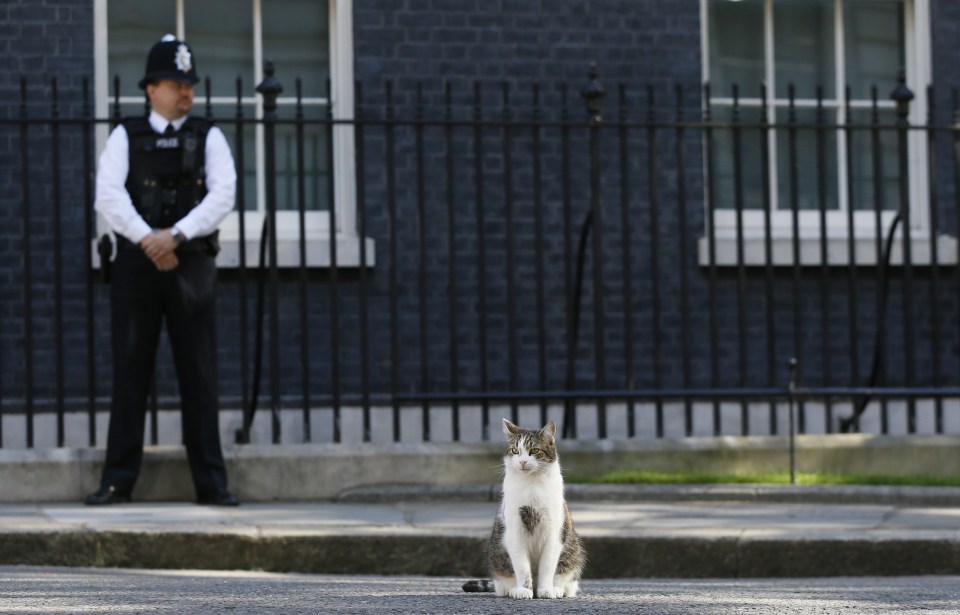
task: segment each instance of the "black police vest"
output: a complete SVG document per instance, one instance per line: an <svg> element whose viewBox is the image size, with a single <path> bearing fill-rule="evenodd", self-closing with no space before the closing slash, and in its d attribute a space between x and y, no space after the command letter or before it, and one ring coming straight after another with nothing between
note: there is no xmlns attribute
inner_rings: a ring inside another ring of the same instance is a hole
<svg viewBox="0 0 960 615"><path fill-rule="evenodd" d="M210 123L200 119L188 118L181 128L171 134L159 134L154 131L146 118L128 118L123 121L129 140L129 172L125 186L138 212L152 228L169 228L196 206L206 196L205 165L205 145Z"/></svg>

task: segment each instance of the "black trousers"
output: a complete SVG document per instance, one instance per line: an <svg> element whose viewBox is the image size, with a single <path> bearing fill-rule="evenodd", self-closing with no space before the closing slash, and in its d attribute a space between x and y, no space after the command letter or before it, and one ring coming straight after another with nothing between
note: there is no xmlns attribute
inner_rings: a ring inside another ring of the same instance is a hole
<svg viewBox="0 0 960 615"><path fill-rule="evenodd" d="M100 487L114 487L118 492L130 494L141 468L148 394L162 327L165 321L174 359L180 391L183 436L197 497L211 496L227 490L227 476L219 438L215 311L216 275L215 256L200 250L178 252L179 265L172 271L160 272L138 248L120 248L114 264L111 294L112 317L113 393L108 434L106 462Z"/></svg>

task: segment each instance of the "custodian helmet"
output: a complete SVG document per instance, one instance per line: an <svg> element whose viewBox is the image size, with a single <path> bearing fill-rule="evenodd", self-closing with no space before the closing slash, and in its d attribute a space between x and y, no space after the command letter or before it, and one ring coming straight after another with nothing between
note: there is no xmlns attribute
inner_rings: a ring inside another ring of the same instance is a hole
<svg viewBox="0 0 960 615"><path fill-rule="evenodd" d="M148 84L164 79L174 80L193 85L199 81L197 74L192 51L188 44L179 40L173 34L167 34L151 48L147 60L145 74L138 84L141 89L145 89Z"/></svg>

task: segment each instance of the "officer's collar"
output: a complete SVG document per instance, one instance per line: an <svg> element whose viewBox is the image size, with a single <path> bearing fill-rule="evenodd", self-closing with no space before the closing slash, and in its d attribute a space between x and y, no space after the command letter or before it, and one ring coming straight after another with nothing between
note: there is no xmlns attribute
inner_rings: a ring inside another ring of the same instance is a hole
<svg viewBox="0 0 960 615"><path fill-rule="evenodd" d="M168 124L172 123L175 130L179 130L187 120L187 116L184 116L171 122L152 109L148 119L152 129L156 132L161 134L165 131Z"/></svg>

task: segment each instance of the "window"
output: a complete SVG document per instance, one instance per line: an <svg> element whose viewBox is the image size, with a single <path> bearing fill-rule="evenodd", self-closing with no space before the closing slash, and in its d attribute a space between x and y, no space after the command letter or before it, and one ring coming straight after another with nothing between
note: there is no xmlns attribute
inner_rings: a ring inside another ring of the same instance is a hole
<svg viewBox="0 0 960 615"><path fill-rule="evenodd" d="M775 237L792 236L792 209L798 209L800 234L808 244L801 261L805 264L819 263L820 210L826 210L828 237L841 240L848 237L848 213L852 213L854 238L873 239L876 235L876 209L880 210L885 230L899 205L899 183L896 131L879 131L880 169L872 163L874 145L867 130L852 131L852 138L842 129L848 120L859 126L871 124L874 107L872 89L876 87L879 122L889 127L896 121L895 104L890 98L899 69L905 69L908 87L915 93L909 120L913 124L924 124L930 70L928 0L702 0L704 75L710 85L709 110L715 121L731 122L736 112L744 128L736 138L740 140L740 191L734 166L735 136L732 130L715 130L712 139L712 194L717 238L728 240L736 234L737 208L742 207L745 238L749 240L762 234L768 204ZM912 228L924 229L927 215L926 147L922 131L911 131L909 183ZM800 128L791 142L788 129L793 100L793 121L800 126L821 123L829 129ZM757 128L762 120L777 127L765 132ZM876 250L863 248L865 259ZM789 249L779 253L790 261Z"/></svg>
<svg viewBox="0 0 960 615"><path fill-rule="evenodd" d="M193 46L200 78L193 115L205 114L204 78L210 78L212 110L237 157L235 116L237 107L237 79L242 80L241 107L245 118L262 118L262 99L254 90L264 77L264 59L272 60L284 90L278 100L280 117L293 117L297 76L301 79L305 119L324 119L330 111L337 120L353 117L352 0L270 0L268 9L265 0L161 0L145 3L134 0L95 0L97 112L101 117L113 112L115 75L120 79L120 99L123 115L141 113L145 104L144 93L136 86L143 73L147 51L165 32L173 33ZM332 180L337 223L337 243L346 249L337 264L351 264L350 252L356 252L356 227L353 166L353 129L348 125L337 125L333 132L333 156L331 161L327 126L307 124L305 128L305 199L308 263L319 267L328 263L330 184ZM279 124L276 129L276 149L279 253L281 265L298 265L299 231L295 126ZM244 128L244 166L239 179L244 182L244 218L247 240L247 262L254 264L265 207L264 147L262 126ZM221 239L224 249L217 262L223 267L238 264L239 213L234 212L221 224Z"/></svg>

